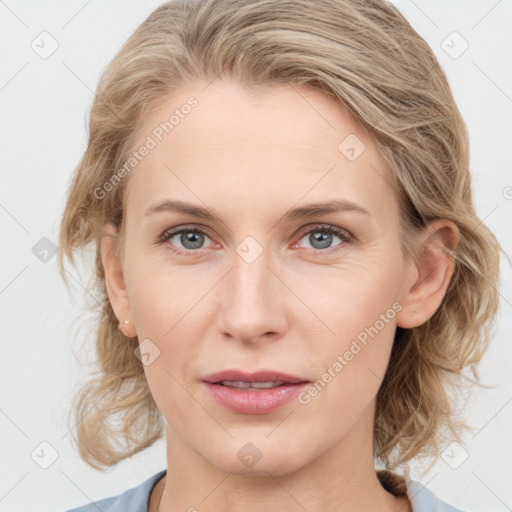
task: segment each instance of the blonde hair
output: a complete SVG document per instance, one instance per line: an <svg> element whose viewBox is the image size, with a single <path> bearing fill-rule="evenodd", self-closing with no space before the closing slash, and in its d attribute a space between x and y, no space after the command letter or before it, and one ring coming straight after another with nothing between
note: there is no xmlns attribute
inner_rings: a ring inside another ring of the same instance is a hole
<svg viewBox="0 0 512 512"><path fill-rule="evenodd" d="M93 284L99 303L93 307L98 319L95 337L98 372L76 396L74 408L79 453L85 462L98 469L107 468L153 444L163 433L163 421L147 385L142 363L133 355L139 340L122 337L106 291L100 249L104 223L111 222L119 232L118 249L122 253L124 193L129 177L120 180L103 198L96 193L128 159L145 116L171 92L199 79L208 82L220 76L230 76L248 88L287 84L305 84L336 100L373 138L389 170L401 207L401 242L405 256L413 257L412 244L419 231L435 219L450 219L459 228L461 239L452 255L455 262L454 273L440 307L425 324L409 329L397 328L389 366L378 394L374 430L374 454L390 471L418 457L438 457L446 442L458 439L467 426L459 416L451 394L468 382L481 384L476 367L487 348L498 307L499 254L502 249L492 232L477 217L472 200L468 133L445 76L430 48L392 4L379 0L209 0L197 2L180 0L161 5L137 28L102 74L90 113L88 146L71 179L60 231L59 268L65 282L64 257L74 263L74 250L93 242L97 251Z"/></svg>

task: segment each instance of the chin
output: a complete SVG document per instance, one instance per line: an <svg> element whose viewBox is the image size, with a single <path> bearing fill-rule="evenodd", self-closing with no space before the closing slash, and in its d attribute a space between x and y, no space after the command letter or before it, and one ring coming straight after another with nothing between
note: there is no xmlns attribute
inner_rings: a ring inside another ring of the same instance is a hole
<svg viewBox="0 0 512 512"><path fill-rule="evenodd" d="M307 463L304 450L299 449L291 443L287 447L280 442L272 443L263 438L259 441L257 437L253 436L253 441L232 440L229 447L224 447L213 453L209 451L208 455L203 452L203 457L216 468L224 472L242 476L266 476L270 473L276 476L292 473ZM297 453L303 453L300 458Z"/></svg>

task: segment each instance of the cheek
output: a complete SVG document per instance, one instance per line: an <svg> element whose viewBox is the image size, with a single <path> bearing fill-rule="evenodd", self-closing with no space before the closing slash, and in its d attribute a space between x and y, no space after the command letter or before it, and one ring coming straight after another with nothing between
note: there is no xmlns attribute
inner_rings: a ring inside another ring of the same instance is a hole
<svg viewBox="0 0 512 512"><path fill-rule="evenodd" d="M203 305L200 300L204 293L199 286L190 286L190 279L186 284L180 279L165 277L149 277L145 280L142 276L132 303L140 340L148 338L158 346L161 356L158 362L165 363L168 370L170 364L176 366L177 362L194 357L203 329L201 318L205 319Z"/></svg>
<svg viewBox="0 0 512 512"><path fill-rule="evenodd" d="M141 353L146 346L151 355L151 363L144 365L145 375L153 397L159 409L166 418L178 417L189 418L193 409L190 395L183 389L189 387L191 363L199 359L200 342L207 324L201 325L201 319L207 319L200 300L208 289L197 285L191 286L191 278L177 273L170 275L144 269L133 282L133 293L130 299L141 346Z"/></svg>
<svg viewBox="0 0 512 512"><path fill-rule="evenodd" d="M389 318L387 323L383 320L373 320L374 315L361 315L357 317L346 317L346 321L338 323L339 334L334 343L315 349L316 357L322 353L321 360L317 366L317 379L299 398L299 403L304 406L303 413L304 423L311 422L311 418L315 417L321 431L329 430L337 439L345 436L363 417L370 421L366 415L370 413L370 406L375 399L385 374L388 365L394 337L395 327L393 318ZM388 312L388 317L393 317L396 311L391 308Z"/></svg>
<svg viewBox="0 0 512 512"><path fill-rule="evenodd" d="M317 387L323 395L323 386L328 389L323 399L329 401L334 408L345 414L347 410L358 410L373 399L382 381L389 361L396 329L396 316L402 307L398 301L400 280L397 275L380 264L371 271L369 265L356 269L352 267L344 272L338 274L336 280L332 279L328 285L326 280L324 290L329 290L320 295L315 285L308 296L316 298L312 309L319 312L323 322L329 329L329 333L323 328L323 336L309 336L313 343L309 353L318 361L317 372L321 381Z"/></svg>
<svg viewBox="0 0 512 512"><path fill-rule="evenodd" d="M154 265L145 266L144 262L141 262L139 268L135 271L135 275L130 292L130 300L137 327L145 337L153 336L159 339L166 339L173 335L174 330L186 323L188 315L198 304L202 296L207 290L206 285L209 280L203 278L206 276L196 276L181 269L174 270Z"/></svg>
<svg viewBox="0 0 512 512"><path fill-rule="evenodd" d="M379 331L389 331L390 324L394 324L401 283L398 266L389 269L382 261L370 261L348 262L312 279L300 281L303 283L302 295L308 298L308 304L311 308L323 322L325 328L329 330L331 335L323 338L322 345L327 339L348 341L360 335L364 338L365 329L375 325ZM384 315L384 323L380 322Z"/></svg>
<svg viewBox="0 0 512 512"><path fill-rule="evenodd" d="M188 419L192 418L195 405L190 393L194 393L193 386L196 385L189 380L191 364L199 358L198 350L199 346L190 335L179 329L180 324L173 328L175 322L171 318L171 323L161 321L162 317L158 311L150 310L150 304L145 304L148 309L144 321L146 336L141 342L141 352L143 352L142 343L148 343L156 355L149 364L144 364L144 371L149 388L158 408L166 419L172 423L176 423L176 418L180 418L179 422L187 423ZM169 334L165 334L170 329Z"/></svg>

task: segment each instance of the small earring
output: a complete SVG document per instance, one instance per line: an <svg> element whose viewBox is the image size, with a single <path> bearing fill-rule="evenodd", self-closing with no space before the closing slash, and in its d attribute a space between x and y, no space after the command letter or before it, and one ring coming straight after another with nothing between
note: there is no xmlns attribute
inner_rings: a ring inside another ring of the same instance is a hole
<svg viewBox="0 0 512 512"><path fill-rule="evenodd" d="M123 331L122 326L120 321L118 324L118 328L123 335L123 336L127 337ZM121 323L126 324L130 323L129 322L129 320L125 320Z"/></svg>

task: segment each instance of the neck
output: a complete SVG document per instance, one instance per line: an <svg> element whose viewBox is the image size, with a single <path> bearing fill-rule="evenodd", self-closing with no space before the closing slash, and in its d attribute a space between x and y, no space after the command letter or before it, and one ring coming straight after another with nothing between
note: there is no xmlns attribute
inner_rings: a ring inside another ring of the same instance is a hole
<svg viewBox="0 0 512 512"><path fill-rule="evenodd" d="M255 464L250 473L242 474L233 470L223 471L202 457L185 442L167 423L166 428L168 467L159 507L154 509L160 512L168 512L174 510L200 510L204 512L259 512L263 510L282 512L293 510L306 510L310 512L362 512L366 511L393 512L412 512L408 497L397 497L384 489L375 473L372 446L367 437L372 435L371 431L364 433L355 428L351 431L358 435L349 434L332 448L314 459L290 472L283 473L279 471L279 461L273 465L267 461L267 466ZM234 442L233 453L237 451L239 442ZM154 495L158 497L160 491L155 489Z"/></svg>

